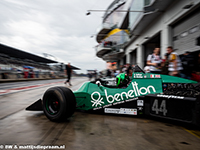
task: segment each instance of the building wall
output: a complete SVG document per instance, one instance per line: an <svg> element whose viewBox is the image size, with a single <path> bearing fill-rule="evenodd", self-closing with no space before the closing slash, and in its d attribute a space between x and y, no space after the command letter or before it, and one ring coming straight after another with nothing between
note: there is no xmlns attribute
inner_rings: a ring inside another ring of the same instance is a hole
<svg viewBox="0 0 200 150"><path fill-rule="evenodd" d="M160 40L161 56L163 57L166 52L166 47L169 46L173 46L173 31L172 33L173 25L176 23L182 18L188 14L189 14L191 10L189 9L182 9L183 7L191 2L190 0L176 0L168 7L166 11L161 13L155 20L152 20L152 23L148 25L146 29L142 32L138 38L129 45L125 50L126 56L131 56L132 51L136 51L137 56L136 60L136 64L137 64L142 67L146 66L145 65L144 63L146 59L144 48L144 46L143 44L149 41L149 37L150 38L154 36L160 32ZM193 0L194 5L200 5L200 0ZM131 58L129 59L127 59L127 63L131 63ZM144 37L148 37L148 40L147 38Z"/></svg>

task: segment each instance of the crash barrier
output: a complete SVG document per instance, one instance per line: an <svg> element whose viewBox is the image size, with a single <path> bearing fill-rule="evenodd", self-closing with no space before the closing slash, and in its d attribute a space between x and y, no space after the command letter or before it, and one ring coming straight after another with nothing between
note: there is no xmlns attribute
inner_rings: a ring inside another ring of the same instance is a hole
<svg viewBox="0 0 200 150"><path fill-rule="evenodd" d="M4 71L0 70L0 80L3 79L18 79L16 80L25 78L29 79L27 78L39 78L37 79L44 78L56 78L65 77L65 74L61 72L53 72L55 73L49 72L45 72L35 73L37 72L31 73L33 74L26 72L28 73L23 72L11 71L13 70Z"/></svg>
<svg viewBox="0 0 200 150"><path fill-rule="evenodd" d="M56 76L58 75L52 76L48 74L42 74L38 75L38 77L35 76L31 78L24 78L24 76L22 75L17 75L13 73L2 74L1 72L0 77L0 83L11 82L25 81L40 80L56 79L66 79L66 76L62 75L64 76Z"/></svg>
<svg viewBox="0 0 200 150"><path fill-rule="evenodd" d="M12 79L0 79L0 83L13 82L27 81L41 80L45 80L56 79L67 79L62 77L53 78L47 77L49 78L26 78Z"/></svg>
<svg viewBox="0 0 200 150"><path fill-rule="evenodd" d="M140 98L144 100L144 114L147 115L174 120L188 123L200 126L200 95L195 98L191 97L178 96L170 95L150 94L146 96Z"/></svg>

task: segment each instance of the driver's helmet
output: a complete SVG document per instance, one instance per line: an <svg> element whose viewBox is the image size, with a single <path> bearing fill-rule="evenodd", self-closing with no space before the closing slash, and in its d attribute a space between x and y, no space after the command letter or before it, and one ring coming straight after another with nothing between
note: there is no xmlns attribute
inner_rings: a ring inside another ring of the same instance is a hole
<svg viewBox="0 0 200 150"><path fill-rule="evenodd" d="M120 74L116 76L116 82L117 86L123 86L128 84L129 79L128 75L124 73L120 73Z"/></svg>

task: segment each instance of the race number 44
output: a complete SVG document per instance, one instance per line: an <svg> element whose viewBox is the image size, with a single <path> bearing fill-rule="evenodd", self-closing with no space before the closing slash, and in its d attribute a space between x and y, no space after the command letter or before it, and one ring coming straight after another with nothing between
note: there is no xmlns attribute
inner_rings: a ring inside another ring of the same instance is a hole
<svg viewBox="0 0 200 150"><path fill-rule="evenodd" d="M163 116L166 116L167 111L166 106L166 100L162 100L161 105L160 103L160 107L158 101L159 100L155 99L152 106L152 111L153 111L157 114L159 114L159 112L163 114Z"/></svg>

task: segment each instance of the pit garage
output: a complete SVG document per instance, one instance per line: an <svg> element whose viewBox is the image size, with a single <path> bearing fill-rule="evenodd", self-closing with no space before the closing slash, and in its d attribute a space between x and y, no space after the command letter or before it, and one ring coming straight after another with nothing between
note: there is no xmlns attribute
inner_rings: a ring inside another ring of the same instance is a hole
<svg viewBox="0 0 200 150"><path fill-rule="evenodd" d="M176 52L180 55L184 53L186 51L195 52L199 52L200 50L200 18L200 7L198 7L195 11L191 12L184 17L179 20L171 26L172 28L173 46Z"/></svg>
<svg viewBox="0 0 200 150"><path fill-rule="evenodd" d="M145 66L148 55L153 53L153 51L156 47L160 47L160 33L157 34L147 41L147 42L143 44L144 50L144 56L143 54L144 60L144 64ZM147 37L146 37L147 39L149 38Z"/></svg>

